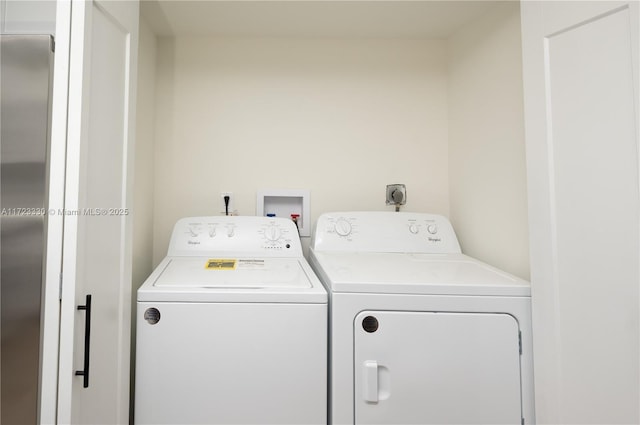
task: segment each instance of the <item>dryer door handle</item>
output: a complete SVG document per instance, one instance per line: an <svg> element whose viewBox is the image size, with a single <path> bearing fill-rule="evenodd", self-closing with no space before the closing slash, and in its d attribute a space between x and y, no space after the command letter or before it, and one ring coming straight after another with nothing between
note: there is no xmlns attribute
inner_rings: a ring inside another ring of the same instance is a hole
<svg viewBox="0 0 640 425"><path fill-rule="evenodd" d="M378 365L377 361L373 360L366 360L363 365L363 379L364 383L363 390L363 396L365 401L369 403L378 403L379 400L378 395Z"/></svg>

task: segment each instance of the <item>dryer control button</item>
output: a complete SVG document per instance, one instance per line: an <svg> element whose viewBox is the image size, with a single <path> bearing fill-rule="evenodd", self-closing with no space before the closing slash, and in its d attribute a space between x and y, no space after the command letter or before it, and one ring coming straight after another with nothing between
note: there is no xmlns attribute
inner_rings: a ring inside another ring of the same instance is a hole
<svg viewBox="0 0 640 425"><path fill-rule="evenodd" d="M338 235L343 236L347 236L351 233L352 229L350 222L343 218L341 218L336 221L335 226L335 230Z"/></svg>

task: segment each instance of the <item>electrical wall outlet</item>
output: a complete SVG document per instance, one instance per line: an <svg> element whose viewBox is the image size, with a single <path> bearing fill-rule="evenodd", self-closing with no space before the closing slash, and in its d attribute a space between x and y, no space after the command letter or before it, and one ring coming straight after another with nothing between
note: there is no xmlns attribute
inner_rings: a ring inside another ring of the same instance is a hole
<svg viewBox="0 0 640 425"><path fill-rule="evenodd" d="M221 192L220 196L221 202L221 214L224 215L226 214L227 210L225 207L225 202L224 198L225 196L229 196L228 214L231 216L234 210L234 199L233 192Z"/></svg>
<svg viewBox="0 0 640 425"><path fill-rule="evenodd" d="M392 185L387 185L386 190L386 205L406 205L406 188L404 184L390 184Z"/></svg>

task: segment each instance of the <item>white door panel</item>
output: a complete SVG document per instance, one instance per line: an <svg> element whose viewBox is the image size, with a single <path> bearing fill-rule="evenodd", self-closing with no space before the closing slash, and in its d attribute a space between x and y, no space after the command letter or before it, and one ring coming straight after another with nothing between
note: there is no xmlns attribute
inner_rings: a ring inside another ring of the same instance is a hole
<svg viewBox="0 0 640 425"><path fill-rule="evenodd" d="M638 291L638 172L634 122L633 85L631 68L628 8L548 38L548 84L551 88L548 100L551 112L549 119L553 178L551 182L555 195L552 199L556 238L558 298L563 318L560 329L563 409L572 412L571 417L583 423L594 420L598 423L622 420L638 413L630 410L638 396L637 341L624 331L626 326L637 327ZM586 403L593 382L598 382L598 393L616 395L606 397L609 412L603 416L602 407L594 403ZM611 353L611 347L616 347L616 362L602 362Z"/></svg>
<svg viewBox="0 0 640 425"><path fill-rule="evenodd" d="M524 2L522 9L526 125L531 233L532 288L536 401L536 415L540 423L638 423L640 392L639 344L640 218L638 151L638 55L638 7L634 2Z"/></svg>
<svg viewBox="0 0 640 425"><path fill-rule="evenodd" d="M317 425L326 424L327 370L326 305L252 303L193 303L139 302L137 311L136 424L232 424ZM157 309L160 321L148 323L144 318L147 309Z"/></svg>
<svg viewBox="0 0 640 425"><path fill-rule="evenodd" d="M522 415L520 367L519 330L516 318L506 314L364 311L357 316L354 323L355 424L469 424L473 423L510 424L520 423ZM367 332L365 322L372 321L377 324Z"/></svg>
<svg viewBox="0 0 640 425"><path fill-rule="evenodd" d="M129 415L130 302L131 284L131 177L136 68L138 5L135 1L122 2L72 1L69 99L64 244L59 400L58 421L62 423L127 423ZM85 304L89 293L91 297L91 310L78 310L77 306ZM89 341L85 337L85 329L89 313L91 320ZM87 380L86 359L90 360ZM84 371L84 376L79 376L76 371ZM84 353L88 341L90 350Z"/></svg>
<svg viewBox="0 0 640 425"><path fill-rule="evenodd" d="M545 2L544 9L544 31L548 35L564 32L568 29L578 26L588 24L594 20L611 13L613 11L628 7L628 1L606 0L608 1L551 1Z"/></svg>

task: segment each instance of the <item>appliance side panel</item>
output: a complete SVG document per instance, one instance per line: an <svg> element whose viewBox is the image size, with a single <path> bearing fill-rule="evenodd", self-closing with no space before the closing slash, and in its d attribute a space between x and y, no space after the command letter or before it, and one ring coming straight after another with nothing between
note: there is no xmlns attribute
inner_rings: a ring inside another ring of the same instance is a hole
<svg viewBox="0 0 640 425"><path fill-rule="evenodd" d="M44 258L48 136L51 50L51 36L15 36L4 35L0 38L1 84L0 206L2 213L0 224L1 305L1 423L36 423L40 348L42 273Z"/></svg>

